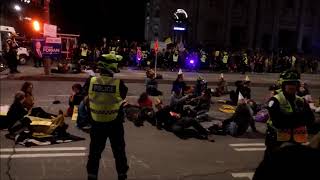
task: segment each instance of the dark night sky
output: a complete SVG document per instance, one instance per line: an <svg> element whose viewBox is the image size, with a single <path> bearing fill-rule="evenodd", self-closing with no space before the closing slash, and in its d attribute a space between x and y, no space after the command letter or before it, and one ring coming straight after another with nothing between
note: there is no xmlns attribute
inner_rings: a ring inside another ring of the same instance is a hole
<svg viewBox="0 0 320 180"><path fill-rule="evenodd" d="M82 40L91 42L100 39L104 36L110 37L117 36L128 39L142 40L144 33L144 20L145 0L70 0L54 0L51 9L51 16L52 22L57 24L61 29L61 33L69 33L80 34Z"/></svg>

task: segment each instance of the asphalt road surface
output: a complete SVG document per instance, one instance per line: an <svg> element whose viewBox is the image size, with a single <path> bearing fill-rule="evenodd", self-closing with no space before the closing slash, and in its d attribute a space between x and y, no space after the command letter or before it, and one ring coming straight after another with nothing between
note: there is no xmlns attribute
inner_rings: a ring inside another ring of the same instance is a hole
<svg viewBox="0 0 320 180"><path fill-rule="evenodd" d="M247 180L251 178L255 169L261 160L264 152L263 136L259 135L249 135L242 138L235 138L228 136L216 136L214 143L203 140L192 138L185 140L180 139L171 133L164 131L160 131L146 123L143 127L137 128L130 122L126 122L125 127L126 149L130 169L128 173L128 179L133 180L210 180L214 179L223 180ZM12 156L10 173L15 180L77 180L86 179L86 166L88 147L90 140L89 135L77 129L74 122L67 118L66 122L70 125L68 131L72 134L85 138L85 140L76 142L45 146L40 146L29 148L17 145L16 150L16 154ZM35 107L39 106L52 113L57 113L59 109L66 110L68 105L68 96L70 95L73 82L42 81L34 83ZM0 180L7 180L8 176L6 175L8 158L12 151L13 142L4 137L5 131L0 131ZM113 158L110 146L107 145L101 161L99 175L100 179L116 179L116 172ZM12 103L14 93L21 88L23 81L1 81L0 88L1 95L0 104L3 105ZM145 89L143 84L128 84L129 90L128 98L135 99ZM253 87L252 92L253 98L260 102L263 100L267 92L267 87ZM163 84L159 88L165 93L163 97L164 102L168 102L171 86ZM310 89L315 97L319 97L320 93L319 89ZM264 132L264 124L257 124L259 131ZM228 117L223 114L213 111L220 118ZM61 104L51 104L55 100L60 100ZM219 105L214 104L213 108Z"/></svg>

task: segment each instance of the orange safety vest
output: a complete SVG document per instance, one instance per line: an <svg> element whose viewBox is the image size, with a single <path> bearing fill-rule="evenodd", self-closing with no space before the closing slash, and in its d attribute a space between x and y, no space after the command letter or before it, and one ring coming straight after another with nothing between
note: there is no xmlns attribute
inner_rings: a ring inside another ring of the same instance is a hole
<svg viewBox="0 0 320 180"><path fill-rule="evenodd" d="M276 129L273 125L272 127L272 122L270 118L267 123L268 123L268 125L275 129L277 133L277 141L284 142L293 140L294 141L298 143L303 143L307 142L308 138L307 126L301 126L296 128L290 129L291 128L283 129ZM281 111L289 113L293 113L293 109L290 104L285 97L282 91L280 93L274 96L279 102ZM297 96L295 101L295 105L297 101L303 101L303 99L302 98Z"/></svg>

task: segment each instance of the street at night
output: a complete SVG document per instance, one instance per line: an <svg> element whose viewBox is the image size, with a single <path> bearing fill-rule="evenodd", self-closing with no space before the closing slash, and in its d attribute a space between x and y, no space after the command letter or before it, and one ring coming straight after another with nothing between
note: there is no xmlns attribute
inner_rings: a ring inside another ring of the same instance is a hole
<svg viewBox="0 0 320 180"><path fill-rule="evenodd" d="M0 180L7 180L168 180L275 180L279 179L298 180L319 180L320 144L320 27L320 1L314 0L143 0L136 1L112 0L71 1L61 0L2 0L0 4Z"/></svg>

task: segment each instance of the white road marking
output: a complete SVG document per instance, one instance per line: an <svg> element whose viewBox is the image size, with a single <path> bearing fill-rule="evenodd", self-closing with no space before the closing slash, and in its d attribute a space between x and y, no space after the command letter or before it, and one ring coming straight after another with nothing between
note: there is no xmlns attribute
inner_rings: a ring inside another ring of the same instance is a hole
<svg viewBox="0 0 320 180"><path fill-rule="evenodd" d="M231 175L235 178L246 178L246 177L250 179L251 180L253 177L254 173L252 172L247 172L245 173L231 173Z"/></svg>
<svg viewBox="0 0 320 180"><path fill-rule="evenodd" d="M15 151L18 152L31 152L48 151L84 151L88 148L84 147L52 147L50 148L15 148ZM1 150L0 148L0 152L13 152L13 148L2 148Z"/></svg>
<svg viewBox="0 0 320 180"><path fill-rule="evenodd" d="M255 146L265 146L265 144L263 143L240 143L238 144L229 144L230 146L235 147L240 147Z"/></svg>
<svg viewBox="0 0 320 180"><path fill-rule="evenodd" d="M10 158L9 157L11 156L11 158L33 158L50 157L80 157L87 156L87 154L85 153L54 153L50 154L46 153L48 154L16 154L12 155L12 156L9 154L4 155L0 155L0 159Z"/></svg>
<svg viewBox="0 0 320 180"><path fill-rule="evenodd" d="M241 151L239 152L248 151L265 151L266 148L234 148L235 151Z"/></svg>

